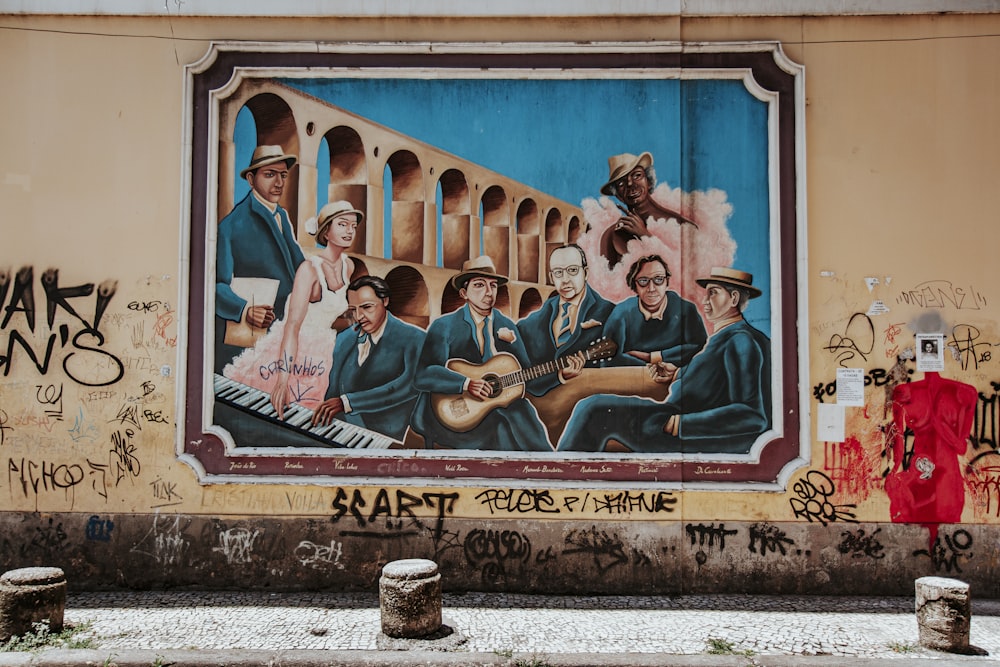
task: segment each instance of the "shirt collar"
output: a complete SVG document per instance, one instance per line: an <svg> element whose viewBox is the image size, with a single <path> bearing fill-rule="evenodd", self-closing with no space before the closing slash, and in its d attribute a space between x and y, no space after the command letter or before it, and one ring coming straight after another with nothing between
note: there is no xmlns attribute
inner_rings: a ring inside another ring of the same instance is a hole
<svg viewBox="0 0 1000 667"><path fill-rule="evenodd" d="M718 332L722 329L728 326L743 320L742 314L725 320L722 320L715 324L713 330L713 334Z"/></svg>
<svg viewBox="0 0 1000 667"><path fill-rule="evenodd" d="M383 321L379 328L374 332L368 335L372 343L373 344L378 344L385 331L388 320L388 313L386 317Z"/></svg>
<svg viewBox="0 0 1000 667"><path fill-rule="evenodd" d="M273 214L277 213L278 204L270 202L266 200L259 195L256 190L251 190L252 194L256 200L264 206Z"/></svg>
<svg viewBox="0 0 1000 667"><path fill-rule="evenodd" d="M669 297L669 295L666 295L660 306L656 311L651 312L646 309L640 299L638 302L639 309L645 320L648 321L652 319L658 320L662 320Z"/></svg>
<svg viewBox="0 0 1000 667"><path fill-rule="evenodd" d="M563 300L560 296L559 303L560 309L563 304L568 303L572 305L574 310L578 308L582 302L585 295L586 289L582 290L570 300Z"/></svg>
<svg viewBox="0 0 1000 667"><path fill-rule="evenodd" d="M492 314L485 316L480 315L474 310L469 306L468 310L473 322L478 325L485 320L489 320Z"/></svg>

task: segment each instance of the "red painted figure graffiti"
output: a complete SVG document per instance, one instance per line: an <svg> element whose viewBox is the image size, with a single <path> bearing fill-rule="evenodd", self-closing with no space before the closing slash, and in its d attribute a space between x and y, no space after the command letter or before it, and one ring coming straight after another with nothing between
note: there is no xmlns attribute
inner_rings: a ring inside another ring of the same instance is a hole
<svg viewBox="0 0 1000 667"><path fill-rule="evenodd" d="M958 458L964 454L968 445L977 401L977 390L970 385L940 377L937 372L926 372L923 380L897 385L892 394L893 417L895 429L892 445L893 468L885 483L885 489L890 501L890 513L892 522L924 524L931 529L933 542L938 524L960 522L964 502L964 490ZM913 432L912 448L907 448L905 434L906 427Z"/></svg>

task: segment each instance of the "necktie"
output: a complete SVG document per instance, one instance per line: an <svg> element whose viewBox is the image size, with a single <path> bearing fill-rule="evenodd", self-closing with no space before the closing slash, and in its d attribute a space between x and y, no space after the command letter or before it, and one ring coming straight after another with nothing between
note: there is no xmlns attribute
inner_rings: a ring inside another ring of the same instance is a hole
<svg viewBox="0 0 1000 667"><path fill-rule="evenodd" d="M279 233L283 233L283 225L280 214L276 211L274 215L274 219Z"/></svg>
<svg viewBox="0 0 1000 667"><path fill-rule="evenodd" d="M490 343L489 322L489 318L486 318L477 323L476 331L477 341L483 360L487 360L492 357L492 351Z"/></svg>
<svg viewBox="0 0 1000 667"><path fill-rule="evenodd" d="M366 333L364 333L358 337L358 365L361 366L368 357L371 350L371 337Z"/></svg>
<svg viewBox="0 0 1000 667"><path fill-rule="evenodd" d="M568 302L562 304L562 312L558 327L558 332L556 336L556 344L559 348L569 340L571 334L569 310L572 305Z"/></svg>

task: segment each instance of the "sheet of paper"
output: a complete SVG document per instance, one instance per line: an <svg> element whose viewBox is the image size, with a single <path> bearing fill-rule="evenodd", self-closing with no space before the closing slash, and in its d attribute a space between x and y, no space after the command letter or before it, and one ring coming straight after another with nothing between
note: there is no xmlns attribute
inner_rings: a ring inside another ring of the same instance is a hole
<svg viewBox="0 0 1000 667"><path fill-rule="evenodd" d="M933 371L940 371L944 370L944 336L940 334L919 334L916 336L917 356L917 370L922 372Z"/></svg>
<svg viewBox="0 0 1000 667"><path fill-rule="evenodd" d="M843 442L845 435L845 409L842 405L821 403L818 404L817 421L817 440L823 442Z"/></svg>
<svg viewBox="0 0 1000 667"><path fill-rule="evenodd" d="M266 305L274 305L279 284L279 280L264 278L234 277L231 281L231 287L234 293L246 300L249 306ZM244 320L239 322L227 321L224 342L229 345L244 347L253 347L258 339L266 333L268 329L253 327Z"/></svg>
<svg viewBox="0 0 1000 667"><path fill-rule="evenodd" d="M864 370L859 368L837 368L836 385L837 404L843 406L864 406Z"/></svg>

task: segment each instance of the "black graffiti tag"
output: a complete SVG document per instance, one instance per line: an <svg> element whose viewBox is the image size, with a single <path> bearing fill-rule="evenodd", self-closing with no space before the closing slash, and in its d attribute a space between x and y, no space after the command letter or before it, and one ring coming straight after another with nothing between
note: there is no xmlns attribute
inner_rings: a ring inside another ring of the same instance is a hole
<svg viewBox="0 0 1000 667"><path fill-rule="evenodd" d="M599 572L604 573L613 567L628 563L629 559L625 552L625 548L619 537L603 530L599 531L595 525L588 530L572 530L565 539L566 544L571 547L563 551L563 555L582 554L589 554Z"/></svg>
<svg viewBox="0 0 1000 667"><path fill-rule="evenodd" d="M783 555L787 555L786 547L794 545L794 541L786 536L784 532L775 526L766 524L756 523L749 528L749 551L764 556L769 553L779 552Z"/></svg>
<svg viewBox="0 0 1000 667"><path fill-rule="evenodd" d="M823 349L835 355L835 359L839 366L846 367L847 362L860 357L861 360L867 360L868 356L873 351L875 343L875 330L871 319L864 313L859 312L852 315L847 324L843 334L833 334Z"/></svg>
<svg viewBox="0 0 1000 667"><path fill-rule="evenodd" d="M973 544L972 535L964 529L957 529L950 535L944 535L944 545L940 535L935 537L933 545L928 549L915 550L913 556L925 556L929 558L936 571L944 570L949 573L953 572L962 573L961 564L962 559L970 560L974 555L970 550Z"/></svg>
<svg viewBox="0 0 1000 667"><path fill-rule="evenodd" d="M329 521L336 523L348 515L352 516L359 528L367 528L380 519L384 522L386 528L392 529L393 533L385 533L381 536L400 536L416 533L401 530L406 525L423 528L423 524L414 511L415 508L426 507L436 511L434 525L432 532L435 540L439 540L445 535L444 524L447 515L452 513L455 501L460 497L458 493L435 493L429 492L416 496L399 489L392 496L387 489L380 489L370 503L371 511L365 511L369 506L369 501L359 489L354 489L349 498L346 489L338 487L331 505L334 512ZM358 533L351 531L342 531L342 535L375 536L379 533Z"/></svg>
<svg viewBox="0 0 1000 667"><path fill-rule="evenodd" d="M829 500L835 491L834 483L827 475L819 471L813 470L793 485L793 491L798 498L790 498L790 504L795 516L801 518L805 518L810 522L817 521L824 526L828 523L837 521L853 523L857 523L855 516L850 510L856 508L855 504L848 504L836 505Z"/></svg>
<svg viewBox="0 0 1000 667"><path fill-rule="evenodd" d="M859 558L868 557L876 560L884 558L886 554L882 552L884 548L876 536L882 530L879 528L875 529L870 535L866 534L864 529L859 528L856 533L848 531L841 533L842 540L837 549L844 555L850 554L852 558Z"/></svg>
<svg viewBox="0 0 1000 667"><path fill-rule="evenodd" d="M505 580L508 563L528 563L532 550L530 539L516 531L476 529L468 533L464 541L464 551L467 562L473 567L482 568L481 575L485 582L494 583Z"/></svg>
<svg viewBox="0 0 1000 667"><path fill-rule="evenodd" d="M726 530L724 522L717 527L714 523L708 526L701 524L696 525L689 523L684 527L693 545L713 547L717 545L720 550L725 550L725 540L726 536L733 536L739 533L737 530Z"/></svg>
<svg viewBox="0 0 1000 667"><path fill-rule="evenodd" d="M559 513L560 511L548 490L497 488L485 490L477 495L476 499L489 508L491 514L500 513L527 513L531 512L550 513Z"/></svg>
<svg viewBox="0 0 1000 667"><path fill-rule="evenodd" d="M100 329L101 319L117 289L117 281L106 280L97 287L93 318L89 321L78 312L70 301L96 293L93 283L69 287L60 287L58 269L47 269L39 281L46 297L46 318L49 334L39 348L35 348L36 310L33 285L34 281L33 267L27 266L20 269L12 279L10 271L0 271L0 304L3 314L0 329L7 332L6 348L0 347L0 365L4 376L9 376L17 359L27 357L40 375L47 375L58 345L59 350L69 350L62 358L61 366L66 375L76 383L85 386L106 386L117 382L124 376L124 366L117 356L103 348L106 339ZM20 314L27 329L28 334L11 323L15 314ZM55 325L56 315L60 310L70 316L70 321Z"/></svg>
<svg viewBox="0 0 1000 667"><path fill-rule="evenodd" d="M112 447L109 451L109 465L115 472L116 478L115 483L116 487L125 478L132 479L139 476L141 465L136 455L137 448L133 441L134 433L130 428L123 431L117 431L112 434Z"/></svg>

